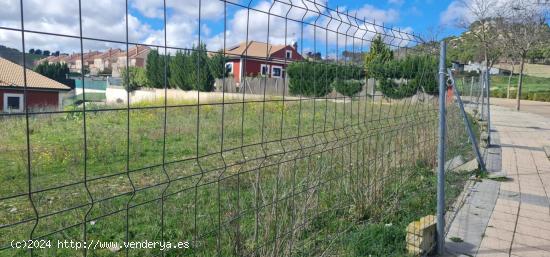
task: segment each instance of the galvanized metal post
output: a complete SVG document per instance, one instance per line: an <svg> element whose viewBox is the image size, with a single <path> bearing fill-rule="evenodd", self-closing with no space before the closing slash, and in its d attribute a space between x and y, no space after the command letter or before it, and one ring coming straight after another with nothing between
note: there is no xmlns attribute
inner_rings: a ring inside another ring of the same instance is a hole
<svg viewBox="0 0 550 257"><path fill-rule="evenodd" d="M471 79L470 88L469 98L470 106L472 106L473 102L473 90L474 78L472 75Z"/></svg>
<svg viewBox="0 0 550 257"><path fill-rule="evenodd" d="M472 144L472 148L476 156L480 169L484 171L486 170L485 164L483 159L479 150L478 144L470 122L466 113L460 92L456 86L453 76L450 70L450 68L448 71L450 79L451 78L453 91L456 98L463 117L464 121L468 134L469 138L469 142L473 143Z"/></svg>
<svg viewBox="0 0 550 257"><path fill-rule="evenodd" d="M480 91L481 99L481 112L480 114L481 120L485 120L485 75L484 71L481 71L481 75L479 77L479 82L481 85L481 93Z"/></svg>
<svg viewBox="0 0 550 257"><path fill-rule="evenodd" d="M488 148L491 144L491 124L490 105L490 72L489 68L487 68L486 75L486 83L487 101L487 134L488 132L487 146Z"/></svg>
<svg viewBox="0 0 550 257"><path fill-rule="evenodd" d="M438 154L438 159L437 198L437 254L443 254L444 250L445 234L445 175L445 150L446 128L446 102L445 104L446 96L445 66L446 58L446 43L443 39L440 46L439 76L439 131Z"/></svg>

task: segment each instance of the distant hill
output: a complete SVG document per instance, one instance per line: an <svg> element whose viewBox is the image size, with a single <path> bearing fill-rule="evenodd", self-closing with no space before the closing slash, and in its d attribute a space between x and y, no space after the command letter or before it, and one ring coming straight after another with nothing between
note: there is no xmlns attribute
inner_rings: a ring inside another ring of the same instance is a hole
<svg viewBox="0 0 550 257"><path fill-rule="evenodd" d="M19 50L1 45L0 46L0 57L1 57L10 61L16 63L20 65L23 65L23 59L22 54ZM30 54L26 54L26 67L30 68L34 67L33 63L34 61L45 57L46 56Z"/></svg>

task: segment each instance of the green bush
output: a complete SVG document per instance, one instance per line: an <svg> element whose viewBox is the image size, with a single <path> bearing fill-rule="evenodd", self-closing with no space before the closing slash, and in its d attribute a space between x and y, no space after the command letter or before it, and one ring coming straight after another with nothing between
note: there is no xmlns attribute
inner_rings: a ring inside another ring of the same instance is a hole
<svg viewBox="0 0 550 257"><path fill-rule="evenodd" d="M526 92L525 96L526 95L528 100L534 100L535 98L535 92ZM523 94L522 95L523 97Z"/></svg>
<svg viewBox="0 0 550 257"><path fill-rule="evenodd" d="M335 67L328 64L307 61L303 62L296 62L292 63L286 68L289 76L289 89L291 94L298 95L319 97L324 96L331 92L332 90L331 84L334 78L335 73L333 70Z"/></svg>
<svg viewBox="0 0 550 257"><path fill-rule="evenodd" d="M491 97L502 98L506 98L507 96L507 90L505 89L492 89L491 92Z"/></svg>
<svg viewBox="0 0 550 257"><path fill-rule="evenodd" d="M428 72L430 73L420 74L408 82L416 91L420 91L433 95L437 95L439 91L438 83L437 78L437 73L435 72Z"/></svg>
<svg viewBox="0 0 550 257"><path fill-rule="evenodd" d="M345 96L351 97L354 96L359 93L362 89L364 84L363 81L355 80L351 80L335 79L333 83L333 86L337 92Z"/></svg>
<svg viewBox="0 0 550 257"><path fill-rule="evenodd" d="M534 99L532 100L539 101L550 102L550 92L536 92L534 95Z"/></svg>
<svg viewBox="0 0 550 257"><path fill-rule="evenodd" d="M427 55L411 55L401 60L379 61L375 61L371 62L368 68L368 75L375 78L379 83L380 89L385 96L394 99L398 99L413 96L417 91L421 91L434 95L438 94L437 71L437 61L435 57ZM397 84L397 80L405 81Z"/></svg>
<svg viewBox="0 0 550 257"><path fill-rule="evenodd" d="M291 94L315 97L321 97L326 95L332 91L333 87L333 82L338 79L343 81L350 80L359 80L365 78L365 73L362 67L353 65L346 65L331 63L325 63L306 61L301 62L293 62L286 68L289 76L289 89Z"/></svg>
<svg viewBox="0 0 550 257"><path fill-rule="evenodd" d="M129 69L123 68L121 71L121 79L123 87L129 92L133 91L141 87L145 87L149 84L145 69L140 67L129 67Z"/></svg>
<svg viewBox="0 0 550 257"><path fill-rule="evenodd" d="M396 82L394 79L388 78L385 78L378 80L379 84L378 83L379 88L384 95L392 99L400 99L405 97L409 97L413 95L417 92L417 88L415 86L417 83Z"/></svg>

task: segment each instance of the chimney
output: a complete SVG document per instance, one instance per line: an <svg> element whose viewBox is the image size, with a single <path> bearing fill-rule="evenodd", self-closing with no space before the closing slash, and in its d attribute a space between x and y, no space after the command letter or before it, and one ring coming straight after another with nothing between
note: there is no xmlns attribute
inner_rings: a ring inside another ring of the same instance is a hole
<svg viewBox="0 0 550 257"><path fill-rule="evenodd" d="M293 48L297 51L298 51L298 45L297 41L294 41L294 39L291 43Z"/></svg>

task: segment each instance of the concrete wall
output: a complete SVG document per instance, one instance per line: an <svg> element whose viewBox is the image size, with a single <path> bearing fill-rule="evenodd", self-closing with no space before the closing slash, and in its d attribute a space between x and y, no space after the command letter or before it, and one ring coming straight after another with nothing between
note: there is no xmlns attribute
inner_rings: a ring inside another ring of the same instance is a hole
<svg viewBox="0 0 550 257"><path fill-rule="evenodd" d="M219 79L215 82L216 91L212 92L185 91L178 89L167 89L166 94L169 101L196 101L200 98L200 102L210 102L221 101L222 97L227 101L237 101L242 100L244 95L245 100L250 100L252 99L259 100L263 99L264 91L266 96L273 97L282 97L284 92L285 97L293 98L298 96L289 96L288 79L260 78L247 78L247 83L236 83L232 78L228 78L224 81ZM147 101L152 102L164 100L165 90L163 89L144 88L130 92L130 102L134 103ZM107 104L127 104L127 92L123 87L110 85L105 91ZM382 94L374 91L375 80L370 79L363 89L358 95L360 97L378 95ZM328 97L344 97L333 91Z"/></svg>
<svg viewBox="0 0 550 257"><path fill-rule="evenodd" d="M188 91L177 89L167 89L166 94L168 101L191 101L195 102L200 99L200 103L213 102L218 102L222 100L222 97L226 102L242 100L243 94L239 93L208 92ZM130 103L163 101L165 94L165 89L156 89L144 88L130 92ZM127 104L127 91L122 87L113 86L109 86L106 91L106 104ZM245 100L253 100L251 99L259 100L263 99L263 95L247 94L245 96Z"/></svg>

